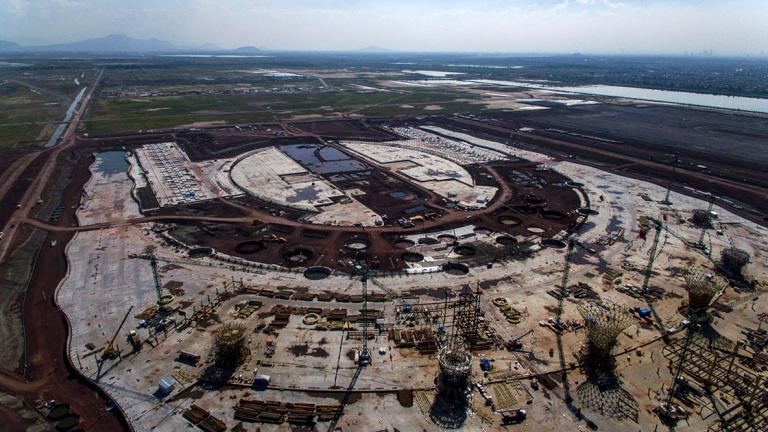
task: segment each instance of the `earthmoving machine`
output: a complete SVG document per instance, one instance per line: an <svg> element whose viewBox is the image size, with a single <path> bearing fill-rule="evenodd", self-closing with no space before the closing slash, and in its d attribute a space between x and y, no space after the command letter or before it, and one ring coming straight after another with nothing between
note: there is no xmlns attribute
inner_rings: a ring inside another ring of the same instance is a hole
<svg viewBox="0 0 768 432"><path fill-rule="evenodd" d="M512 424L516 424L521 423L526 420L527 416L526 410L520 409L510 411L502 411L502 423L506 425Z"/></svg>
<svg viewBox="0 0 768 432"><path fill-rule="evenodd" d="M262 237L261 240L262 242L277 243L284 243L287 241L285 237L274 235L276 234L270 234Z"/></svg>
<svg viewBox="0 0 768 432"><path fill-rule="evenodd" d="M102 360L106 359L110 359L115 357L117 353L114 343L119 333L126 321L129 315L133 308L133 306L130 306L112 337L107 345L103 348L101 352L101 356Z"/></svg>
<svg viewBox="0 0 768 432"><path fill-rule="evenodd" d="M529 330L529 331L520 336L517 337L506 342L505 346L508 351L520 351L523 347L521 340L525 337L533 332L533 330Z"/></svg>
<svg viewBox="0 0 768 432"><path fill-rule="evenodd" d="M142 343L141 345L141 339L136 330L131 330L127 336L126 335L126 340L130 343L135 353L136 352L141 350Z"/></svg>

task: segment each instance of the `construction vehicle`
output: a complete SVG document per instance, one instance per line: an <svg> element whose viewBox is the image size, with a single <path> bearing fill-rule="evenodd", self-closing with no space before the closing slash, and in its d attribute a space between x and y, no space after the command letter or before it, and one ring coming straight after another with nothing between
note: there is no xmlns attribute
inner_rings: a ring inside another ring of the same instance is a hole
<svg viewBox="0 0 768 432"><path fill-rule="evenodd" d="M135 352L140 351L142 346L140 337L136 331L137 330L131 330L127 336L126 335L126 340L130 343L134 351Z"/></svg>
<svg viewBox="0 0 768 432"><path fill-rule="evenodd" d="M274 235L276 234L268 234L270 235L266 235L261 238L261 241L265 242L276 243L284 243L287 241L285 237Z"/></svg>
<svg viewBox="0 0 768 432"><path fill-rule="evenodd" d="M119 333L126 321L129 315L133 308L133 306L130 306L112 337L107 345L103 348L101 352L101 356L102 360L107 359L114 358L117 353L114 343Z"/></svg>
<svg viewBox="0 0 768 432"><path fill-rule="evenodd" d="M485 372L490 371L492 367L491 366L490 360L487 358L481 358L479 362L480 362L480 366L481 370Z"/></svg>
<svg viewBox="0 0 768 432"><path fill-rule="evenodd" d="M533 330L529 330L529 331L522 335L506 342L505 346L508 351L517 351L522 350L523 346L522 342L520 342L521 339L530 334L534 331Z"/></svg>
<svg viewBox="0 0 768 432"><path fill-rule="evenodd" d="M502 423L506 425L507 424L517 424L522 422L526 420L527 416L527 410L519 409L512 411L504 411L500 414L502 414Z"/></svg>

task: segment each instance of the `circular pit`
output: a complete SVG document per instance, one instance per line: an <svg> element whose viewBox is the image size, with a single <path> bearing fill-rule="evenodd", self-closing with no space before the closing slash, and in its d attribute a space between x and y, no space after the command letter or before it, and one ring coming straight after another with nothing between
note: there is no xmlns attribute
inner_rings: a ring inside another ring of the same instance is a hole
<svg viewBox="0 0 768 432"><path fill-rule="evenodd" d="M399 239L395 242L394 246L400 249L407 249L417 244L413 241L408 239Z"/></svg>
<svg viewBox="0 0 768 432"><path fill-rule="evenodd" d="M441 234L437 236L438 241L443 242L441 243L451 244L457 241L457 237L453 235L449 234Z"/></svg>
<svg viewBox="0 0 768 432"><path fill-rule="evenodd" d="M370 243L367 239L359 238L352 238L345 242L345 247L351 250L358 251L366 250L370 247Z"/></svg>
<svg viewBox="0 0 768 432"><path fill-rule="evenodd" d="M328 278L332 273L332 269L322 266L314 266L306 269L303 273L304 277L309 280L319 280Z"/></svg>
<svg viewBox="0 0 768 432"><path fill-rule="evenodd" d="M555 220L561 220L565 219L566 215L563 213L559 211L553 210L543 210L541 211L541 215L544 219Z"/></svg>
<svg viewBox="0 0 768 432"><path fill-rule="evenodd" d="M508 226L515 226L519 225L522 221L518 218L513 216L505 215L503 215L498 217L498 221L502 224Z"/></svg>
<svg viewBox="0 0 768 432"><path fill-rule="evenodd" d="M476 253L476 248L472 246L468 245L459 245L454 248L454 252L459 255L462 256L474 256Z"/></svg>
<svg viewBox="0 0 768 432"><path fill-rule="evenodd" d="M405 262L413 263L420 262L424 260L424 256L422 254L415 252L406 252L401 255L401 259Z"/></svg>
<svg viewBox="0 0 768 432"><path fill-rule="evenodd" d="M191 258L201 258L213 255L214 249L210 247L196 247L198 248L193 248L188 251L188 256Z"/></svg>
<svg viewBox="0 0 768 432"><path fill-rule="evenodd" d="M442 265L442 270L446 273L452 275L460 276L465 275L469 273L469 267L463 263L455 262L447 262Z"/></svg>
<svg viewBox="0 0 768 432"><path fill-rule="evenodd" d="M548 238L550 239L543 239L540 244L558 249L563 248L567 245L564 241L556 239Z"/></svg>
<svg viewBox="0 0 768 432"><path fill-rule="evenodd" d="M308 261L312 258L313 254L310 250L303 248L296 248L289 251L283 254L284 260L291 265L300 265Z"/></svg>
<svg viewBox="0 0 768 432"><path fill-rule="evenodd" d="M506 246L512 246L518 244L517 240L513 237L509 236L500 236L495 239L497 244L500 244Z"/></svg>
<svg viewBox="0 0 768 432"><path fill-rule="evenodd" d="M493 232L490 228L484 227L478 227L474 228L474 233L477 235L489 235Z"/></svg>
<svg viewBox="0 0 768 432"><path fill-rule="evenodd" d="M242 242L235 246L235 251L240 254L244 254L244 255L257 253L265 249L266 247L262 241L257 241L254 240Z"/></svg>

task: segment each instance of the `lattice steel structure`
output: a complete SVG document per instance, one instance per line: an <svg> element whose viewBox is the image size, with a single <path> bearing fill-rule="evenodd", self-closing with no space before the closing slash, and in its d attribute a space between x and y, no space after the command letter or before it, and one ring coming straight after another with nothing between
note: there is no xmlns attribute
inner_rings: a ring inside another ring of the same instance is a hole
<svg viewBox="0 0 768 432"><path fill-rule="evenodd" d="M711 213L707 210L703 209L695 209L692 213L691 221L698 227L705 227L710 226Z"/></svg>
<svg viewBox="0 0 768 432"><path fill-rule="evenodd" d="M480 305L480 293L479 288L474 292L468 287L464 287L459 295L458 301L453 304L453 333L448 343L451 347L456 348L460 346L465 346L470 349L474 349L481 337L479 326L481 314Z"/></svg>
<svg viewBox="0 0 768 432"><path fill-rule="evenodd" d="M441 391L445 392L447 396L454 397L460 397L469 383L471 372L471 354L465 347L461 346L452 347L448 346L442 346L438 352L438 359L440 370L439 382Z"/></svg>
<svg viewBox="0 0 768 432"><path fill-rule="evenodd" d="M667 404L671 403L673 397L691 398L690 392L681 391L679 384L684 376L690 379L704 389L717 389L720 396L718 403L714 402L714 391L701 391L704 396L700 402L702 406L717 416L721 420L710 428L709 432L748 432L768 430L768 393L764 384L765 378L759 373L743 365L741 359L753 357L753 353L748 352L743 344L731 341L721 336L707 335L703 330L695 331L690 328L686 339L674 342L663 349L663 356L672 363L679 365Z"/></svg>
<svg viewBox="0 0 768 432"><path fill-rule="evenodd" d="M460 293L457 301L451 306L452 313L451 333L440 341L438 352L439 374L437 382L440 397L450 399L460 400L465 399L464 394L467 387L470 383L472 370L471 363L472 357L470 351L481 339L479 322L482 315L480 308L480 295L479 288L475 291L468 287L464 287ZM443 314L447 314L447 304Z"/></svg>
<svg viewBox="0 0 768 432"><path fill-rule="evenodd" d="M588 380L580 384L576 389L576 394L583 407L612 418L619 420L630 420L637 423L639 416L639 409L638 402L631 393L622 387L620 382L617 377L611 375L598 379L587 378Z"/></svg>
<svg viewBox="0 0 768 432"><path fill-rule="evenodd" d="M721 265L729 272L736 276L740 276L743 268L750 260L750 256L748 252L738 248L732 247L723 250L721 254Z"/></svg>
<svg viewBox="0 0 768 432"><path fill-rule="evenodd" d="M689 316L694 318L703 317L706 310L710 305L715 297L727 286L727 282L721 278L715 275L713 271L703 267L695 267L685 274L686 288L689 294Z"/></svg>
<svg viewBox="0 0 768 432"><path fill-rule="evenodd" d="M227 322L220 327L216 336L215 343L215 362L217 366L228 368L237 366L244 358L248 352L246 341L246 329L244 325L236 322Z"/></svg>
<svg viewBox="0 0 768 432"><path fill-rule="evenodd" d="M576 306L584 319L584 323L587 330L588 346L588 356L593 360L604 360L610 357L611 352L616 343L618 336L633 323L633 318L625 308L612 302L604 301L599 302L585 302Z"/></svg>

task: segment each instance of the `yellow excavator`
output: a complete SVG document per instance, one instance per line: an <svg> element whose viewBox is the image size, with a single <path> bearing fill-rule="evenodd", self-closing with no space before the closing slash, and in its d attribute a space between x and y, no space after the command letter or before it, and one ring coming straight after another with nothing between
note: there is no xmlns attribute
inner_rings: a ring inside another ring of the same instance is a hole
<svg viewBox="0 0 768 432"><path fill-rule="evenodd" d="M117 351L115 349L114 343L119 333L126 321L129 315L133 308L131 305L123 318L119 326L112 337L108 344L101 350L101 356L102 360L106 359L110 359L115 357Z"/></svg>

